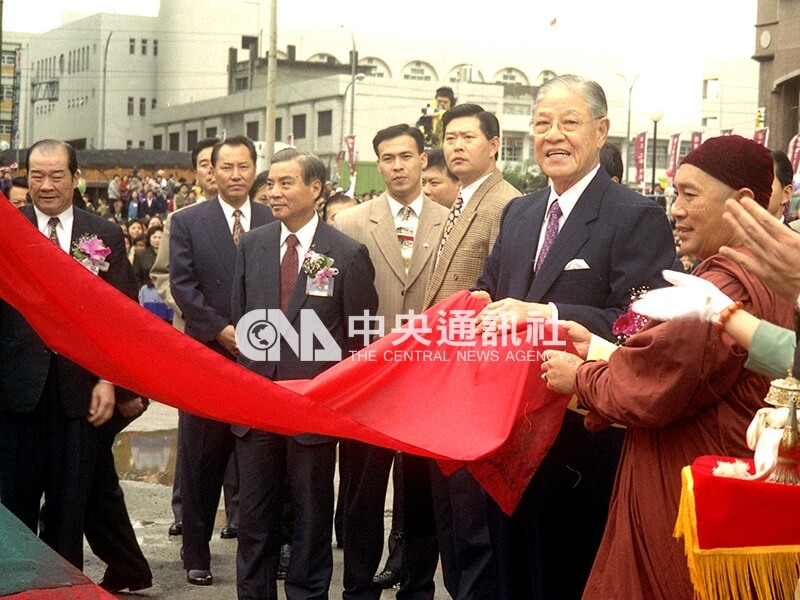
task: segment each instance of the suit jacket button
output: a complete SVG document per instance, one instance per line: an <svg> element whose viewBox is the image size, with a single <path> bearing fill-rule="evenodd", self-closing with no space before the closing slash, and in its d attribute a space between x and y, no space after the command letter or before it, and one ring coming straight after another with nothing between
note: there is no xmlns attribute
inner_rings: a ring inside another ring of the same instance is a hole
<svg viewBox="0 0 800 600"><path fill-rule="evenodd" d="M453 278L456 282L459 279L458 274L454 274Z"/></svg>
<svg viewBox="0 0 800 600"><path fill-rule="evenodd" d="M401 290L400 295L403 296L405 295L405 290Z"/></svg>

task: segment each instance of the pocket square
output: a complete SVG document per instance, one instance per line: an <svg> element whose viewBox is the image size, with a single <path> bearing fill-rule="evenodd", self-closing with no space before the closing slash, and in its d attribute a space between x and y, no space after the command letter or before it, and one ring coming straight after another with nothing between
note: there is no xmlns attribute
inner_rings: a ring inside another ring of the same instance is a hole
<svg viewBox="0 0 800 600"><path fill-rule="evenodd" d="M581 259L573 259L566 264L564 271L590 269L590 267L585 260Z"/></svg>

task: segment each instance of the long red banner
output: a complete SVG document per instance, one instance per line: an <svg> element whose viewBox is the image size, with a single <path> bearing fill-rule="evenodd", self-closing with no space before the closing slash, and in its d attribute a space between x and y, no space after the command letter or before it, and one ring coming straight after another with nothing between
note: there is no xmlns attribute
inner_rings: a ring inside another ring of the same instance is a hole
<svg viewBox="0 0 800 600"><path fill-rule="evenodd" d="M548 391L539 374L541 339L518 338L512 348L503 348L478 336L470 353L446 343L444 328L433 327L415 335L388 334L356 356L347 358L310 382L284 382L281 386L237 365L176 330L101 280L45 238L24 216L0 195L0 297L19 310L50 347L100 376L144 396L195 414L281 433L311 432L349 438L447 461L468 461L467 466L506 512L511 512L559 429L568 398ZM442 311L479 310L483 304L464 291L427 310L432 324Z"/></svg>

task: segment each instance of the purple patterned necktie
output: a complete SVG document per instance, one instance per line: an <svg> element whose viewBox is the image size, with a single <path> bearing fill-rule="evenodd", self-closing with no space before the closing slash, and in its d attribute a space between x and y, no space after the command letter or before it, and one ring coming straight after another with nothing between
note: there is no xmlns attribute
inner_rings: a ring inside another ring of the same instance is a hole
<svg viewBox="0 0 800 600"><path fill-rule="evenodd" d="M537 273L556 239L559 232L559 220L562 214L558 200L555 200L551 206L549 212L548 221L546 227L544 241L542 246L535 266L534 273Z"/></svg>
<svg viewBox="0 0 800 600"><path fill-rule="evenodd" d="M450 234L458 217L460 216L464 201L460 190L457 199L448 215L440 243L437 256L437 260L443 249L447 238Z"/></svg>
<svg viewBox="0 0 800 600"><path fill-rule="evenodd" d="M285 313L288 307L289 301L292 295L298 275L298 270L299 262L296 247L299 243L298 239L295 234L290 234L285 241L286 246L286 250L280 266L280 305L281 311Z"/></svg>

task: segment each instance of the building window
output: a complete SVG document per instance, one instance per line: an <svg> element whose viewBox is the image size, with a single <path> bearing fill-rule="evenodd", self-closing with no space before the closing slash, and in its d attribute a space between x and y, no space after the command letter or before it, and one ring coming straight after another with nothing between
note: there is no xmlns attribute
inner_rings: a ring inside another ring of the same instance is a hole
<svg viewBox="0 0 800 600"><path fill-rule="evenodd" d="M15 52L5 51L7 52L2 52L2 65L7 66L14 66L16 62Z"/></svg>
<svg viewBox="0 0 800 600"><path fill-rule="evenodd" d="M131 116L134 114L134 98L132 97L128 97L127 112L128 115Z"/></svg>
<svg viewBox="0 0 800 600"><path fill-rule="evenodd" d="M206 128L206 137L209 138L213 138L217 137L217 131L218 131L217 127L208 127L210 128Z"/></svg>
<svg viewBox="0 0 800 600"><path fill-rule="evenodd" d="M317 133L317 137L326 136L330 136L332 133L332 110L327 110L318 112Z"/></svg>
<svg viewBox="0 0 800 600"><path fill-rule="evenodd" d="M153 56L158 56L158 40L153 40Z"/></svg>
<svg viewBox="0 0 800 600"><path fill-rule="evenodd" d="M503 137L501 159L504 161L522 162L523 144L523 136L513 136L507 135Z"/></svg>
<svg viewBox="0 0 800 600"><path fill-rule="evenodd" d="M155 110L157 107L157 99L155 98L153 98L151 102L151 110Z"/></svg>
<svg viewBox="0 0 800 600"><path fill-rule="evenodd" d="M133 55L135 52L136 45L136 41L134 38L130 38L129 41L129 54Z"/></svg>
<svg viewBox="0 0 800 600"><path fill-rule="evenodd" d="M258 121L250 121L244 126L247 132L246 134L250 139L254 141L258 139Z"/></svg>
<svg viewBox="0 0 800 600"><path fill-rule="evenodd" d="M180 134L179 132L169 133L169 150L174 151L179 151L179 146Z"/></svg>
<svg viewBox="0 0 800 600"><path fill-rule="evenodd" d="M156 150L161 150L162 148L163 140L162 135L154 135L153 138L153 149Z"/></svg>
<svg viewBox="0 0 800 600"><path fill-rule="evenodd" d="M281 141L283 136L282 131L282 118L276 118L275 121L275 139Z"/></svg>
<svg viewBox="0 0 800 600"><path fill-rule="evenodd" d="M141 44L141 54L143 55L147 55L147 51L148 41L147 39L142 39Z"/></svg>
<svg viewBox="0 0 800 600"><path fill-rule="evenodd" d="M131 149L133 148L133 141L131 140L126 140L126 149L130 150Z"/></svg>
<svg viewBox="0 0 800 600"><path fill-rule="evenodd" d="M145 116L146 114L146 99L144 98L140 98L139 107L139 112L140 116Z"/></svg>
<svg viewBox="0 0 800 600"><path fill-rule="evenodd" d="M140 149L144 149L145 147L145 143L142 139L142 141L139 141L139 147Z"/></svg>
<svg viewBox="0 0 800 600"><path fill-rule="evenodd" d="M198 130L187 130L187 151L192 151L198 143Z"/></svg>
<svg viewBox="0 0 800 600"><path fill-rule="evenodd" d="M719 92L719 79L707 79L703 81L703 100L713 100L718 98Z"/></svg>
<svg viewBox="0 0 800 600"><path fill-rule="evenodd" d="M305 113L300 115L294 115L292 118L292 124L293 134L295 139L304 139L306 136L306 117Z"/></svg>
<svg viewBox="0 0 800 600"><path fill-rule="evenodd" d="M234 92L248 91L248 77L236 77L234 84Z"/></svg>
<svg viewBox="0 0 800 600"><path fill-rule="evenodd" d="M701 122L703 128L718 128L719 126L717 117L704 117Z"/></svg>

